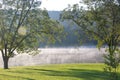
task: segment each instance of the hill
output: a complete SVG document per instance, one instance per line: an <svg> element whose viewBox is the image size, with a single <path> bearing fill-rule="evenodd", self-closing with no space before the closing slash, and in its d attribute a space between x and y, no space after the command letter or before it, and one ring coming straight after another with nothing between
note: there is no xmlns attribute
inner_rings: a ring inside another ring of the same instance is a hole
<svg viewBox="0 0 120 80"><path fill-rule="evenodd" d="M89 40L88 37L89 36L86 36L84 32L81 30L79 30L79 34L77 36L75 33L78 29L77 25L71 22L72 21L67 21L61 22L59 19L61 11L48 11L49 16L53 19L56 20L57 20L64 26L65 30L65 31L67 34L65 39L61 39L63 40L60 42L57 41L55 44L49 44L49 45L45 43L40 44L40 47L47 47L45 46L50 47L70 47L85 46L90 46L88 47L93 46L94 46L98 43L97 42L93 40ZM82 45L79 43L82 42Z"/></svg>

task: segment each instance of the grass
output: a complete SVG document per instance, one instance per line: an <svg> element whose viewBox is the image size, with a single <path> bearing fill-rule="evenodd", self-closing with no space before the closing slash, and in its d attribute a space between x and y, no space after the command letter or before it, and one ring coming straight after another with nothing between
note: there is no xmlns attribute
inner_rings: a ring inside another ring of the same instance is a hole
<svg viewBox="0 0 120 80"><path fill-rule="evenodd" d="M17 67L13 67L8 70L0 69L0 80L106 80L108 78L108 74L103 71L104 64L58 64L54 65L50 65L38 66L33 66Z"/></svg>

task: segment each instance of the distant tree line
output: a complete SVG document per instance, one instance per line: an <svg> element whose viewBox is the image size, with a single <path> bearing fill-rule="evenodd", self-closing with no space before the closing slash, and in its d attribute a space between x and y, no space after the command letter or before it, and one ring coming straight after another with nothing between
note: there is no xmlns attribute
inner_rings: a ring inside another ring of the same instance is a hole
<svg viewBox="0 0 120 80"><path fill-rule="evenodd" d="M97 43L97 41L93 39L90 39L88 35L85 35L87 34L75 24L70 21L63 21L65 22L60 21L59 17L60 18L61 11L48 11L49 16L53 19L59 21L64 27L64 33L66 33L65 39L64 37L61 41L62 42L57 41L54 43L47 44L46 42L40 43L40 47L81 47L79 46L93 47L93 46L96 47Z"/></svg>

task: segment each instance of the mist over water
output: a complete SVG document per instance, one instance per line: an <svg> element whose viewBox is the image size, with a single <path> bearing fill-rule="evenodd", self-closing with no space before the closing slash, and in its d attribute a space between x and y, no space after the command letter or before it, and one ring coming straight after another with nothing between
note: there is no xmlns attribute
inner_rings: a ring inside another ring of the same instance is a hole
<svg viewBox="0 0 120 80"><path fill-rule="evenodd" d="M42 51L38 54L34 56L26 54L18 54L15 56L11 58L10 58L9 62L9 66L19 66L36 65L51 64L55 64L72 63L93 63L102 62L104 61L103 56L103 55L107 53L105 53L105 49L103 47L100 51L96 48L97 42L98 41L93 40L89 40L87 35L85 35L85 33L80 30L80 34L78 34L82 37L80 39L77 34L76 36L74 33L74 30L76 33L77 26L74 24L71 25L71 23L66 21L67 22L60 22L64 27L65 28L65 32L67 32L67 34L66 38L61 41L60 44L57 40L55 44L51 44L46 46L47 43L41 43L40 46L39 50L41 50ZM60 21L59 19L61 11L49 11L49 16L53 19ZM23 28L19 30L19 34L23 35L26 34L26 30ZM2 57L0 54L0 67L3 67L3 64ZM85 44L84 42L82 46L78 45L80 42L77 40L84 41L85 41ZM23 31L23 33L20 32Z"/></svg>
<svg viewBox="0 0 120 80"><path fill-rule="evenodd" d="M73 47L69 48L40 48L38 49L42 51L38 54L34 56L26 54L19 54L12 58L10 58L9 62L9 66L20 66L35 65L51 64L56 64L71 63L94 63L101 62L105 61L103 59L103 54L105 54L105 53L104 49L105 50L103 47L100 51L96 48L80 47L78 48ZM2 58L0 55L0 67L4 66L3 65Z"/></svg>

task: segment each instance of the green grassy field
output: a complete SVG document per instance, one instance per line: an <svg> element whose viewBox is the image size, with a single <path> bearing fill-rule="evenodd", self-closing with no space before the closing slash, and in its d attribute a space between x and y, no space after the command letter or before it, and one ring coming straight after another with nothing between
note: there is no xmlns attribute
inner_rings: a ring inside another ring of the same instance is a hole
<svg viewBox="0 0 120 80"><path fill-rule="evenodd" d="M38 66L34 66L18 67L13 67L8 70L3 70L1 67L0 72L0 80L103 80L107 79L108 75L108 74L103 71L103 69L104 65L102 64L58 64L56 65L50 65Z"/></svg>

